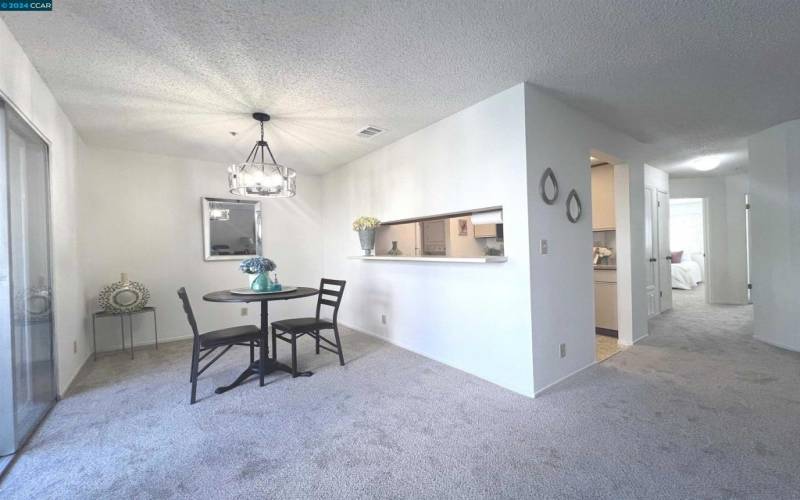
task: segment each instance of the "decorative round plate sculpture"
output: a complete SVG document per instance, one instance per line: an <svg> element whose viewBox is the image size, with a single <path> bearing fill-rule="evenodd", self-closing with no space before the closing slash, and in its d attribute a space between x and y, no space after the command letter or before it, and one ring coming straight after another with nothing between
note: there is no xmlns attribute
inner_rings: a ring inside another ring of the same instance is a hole
<svg viewBox="0 0 800 500"><path fill-rule="evenodd" d="M150 297L150 293L145 286L138 282L128 280L127 273L122 273L120 281L107 286L102 289L98 297L100 307L106 311L115 312L132 312L137 311L145 307Z"/></svg>
<svg viewBox="0 0 800 500"><path fill-rule="evenodd" d="M27 289L17 294L18 299L17 303L19 306L15 317L31 322L48 321L51 315L52 302L50 289L44 286L39 286Z"/></svg>
<svg viewBox="0 0 800 500"><path fill-rule="evenodd" d="M548 167L543 174L540 180L539 187L539 192L541 197L546 204L551 205L555 203L558 197L559 192L557 180L552 169ZM551 181L553 194L550 197L547 192L547 180Z"/></svg>
<svg viewBox="0 0 800 500"><path fill-rule="evenodd" d="M580 199L575 189L572 189L569 194L566 201L566 213L568 220L572 223L577 223L581 217L582 213L582 207ZM575 211L578 213L574 213L573 209L573 205L575 206Z"/></svg>

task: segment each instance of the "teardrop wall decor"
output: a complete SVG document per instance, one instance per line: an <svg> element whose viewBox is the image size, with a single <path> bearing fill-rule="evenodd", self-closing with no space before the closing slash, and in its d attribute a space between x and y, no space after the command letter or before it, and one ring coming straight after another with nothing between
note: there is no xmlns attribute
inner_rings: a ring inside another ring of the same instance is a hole
<svg viewBox="0 0 800 500"><path fill-rule="evenodd" d="M544 172L540 180L539 187L540 196L546 204L551 205L555 203L558 197L559 192L557 180L552 169L548 167ZM553 196L548 198L547 191L547 184L548 178L551 182L553 187Z"/></svg>
<svg viewBox="0 0 800 500"><path fill-rule="evenodd" d="M582 213L582 207L580 199L576 190L572 189L569 194L566 201L566 213L568 220L572 223L576 223L580 220ZM576 203L577 214L573 216L572 204L573 200Z"/></svg>

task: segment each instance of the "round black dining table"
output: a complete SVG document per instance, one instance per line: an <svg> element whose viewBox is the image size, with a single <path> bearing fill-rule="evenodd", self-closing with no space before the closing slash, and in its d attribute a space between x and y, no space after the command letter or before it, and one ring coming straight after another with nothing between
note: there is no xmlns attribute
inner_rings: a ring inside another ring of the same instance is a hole
<svg viewBox="0 0 800 500"><path fill-rule="evenodd" d="M269 302L274 301L295 299L318 295L319 289L306 287L298 287L292 291L257 294L237 294L229 290L224 290L207 293L203 296L203 300L211 302L230 303L246 303L261 302L260 320L261 344L265 365L265 374L280 370L291 374L291 368L270 358L268 345L269 333ZM240 385L252 376L259 375L259 360L254 360L241 374L234 382L229 385L216 388L215 393L220 394ZM311 376L313 372L301 372L298 376Z"/></svg>

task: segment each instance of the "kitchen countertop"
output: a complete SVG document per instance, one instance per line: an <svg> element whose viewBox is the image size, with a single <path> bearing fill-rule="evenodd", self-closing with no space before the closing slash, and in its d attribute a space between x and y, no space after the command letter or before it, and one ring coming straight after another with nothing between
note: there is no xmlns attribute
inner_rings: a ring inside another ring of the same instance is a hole
<svg viewBox="0 0 800 500"><path fill-rule="evenodd" d="M616 270L616 265L594 265L594 270Z"/></svg>
<svg viewBox="0 0 800 500"><path fill-rule="evenodd" d="M502 263L507 261L507 257L503 256L489 256L464 258L458 257L434 256L352 256L348 259L353 259L369 261L384 261L407 262L434 262L457 263L478 263L482 264L493 263Z"/></svg>

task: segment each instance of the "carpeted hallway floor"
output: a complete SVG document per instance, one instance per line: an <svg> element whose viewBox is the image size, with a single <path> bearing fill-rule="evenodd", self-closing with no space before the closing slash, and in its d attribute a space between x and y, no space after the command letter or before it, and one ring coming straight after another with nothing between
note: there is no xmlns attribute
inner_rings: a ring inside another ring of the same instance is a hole
<svg viewBox="0 0 800 500"><path fill-rule="evenodd" d="M751 308L708 306L676 293L675 309L652 322L650 338L581 373L534 401L367 336L351 333L344 336L348 365L340 369L333 354L314 356L306 342L300 365L316 370L315 377L291 379L283 375L270 377L267 388L253 382L223 395L213 395L213 388L234 378L247 356L246 348L215 366L200 380L200 403L189 407L188 366L190 343L165 344L159 351L140 351L133 363L123 354L104 356L80 377L75 392L58 404L0 486L1 498L463 498L799 498L800 489L800 355L776 349L751 339Z"/></svg>

